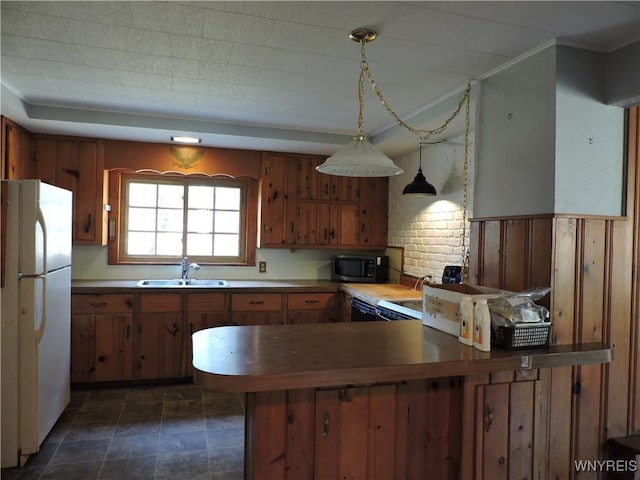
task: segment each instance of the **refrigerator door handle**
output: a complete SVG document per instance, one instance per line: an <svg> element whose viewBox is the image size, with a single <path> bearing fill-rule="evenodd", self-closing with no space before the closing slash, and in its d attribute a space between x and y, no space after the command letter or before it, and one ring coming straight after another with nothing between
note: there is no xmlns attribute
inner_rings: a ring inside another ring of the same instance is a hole
<svg viewBox="0 0 640 480"><path fill-rule="evenodd" d="M41 321L36 330L36 344L40 344L40 342L45 330L47 319L47 308L43 307L47 305L47 275L41 275L40 277L42 280L42 306L43 304Z"/></svg>
<svg viewBox="0 0 640 480"><path fill-rule="evenodd" d="M42 230L43 238L43 249L42 253L43 257L43 268L42 273L45 274L48 272L47 257L47 248L48 242L47 233L47 229L44 215L40 206L38 206L36 213L36 223L40 224Z"/></svg>

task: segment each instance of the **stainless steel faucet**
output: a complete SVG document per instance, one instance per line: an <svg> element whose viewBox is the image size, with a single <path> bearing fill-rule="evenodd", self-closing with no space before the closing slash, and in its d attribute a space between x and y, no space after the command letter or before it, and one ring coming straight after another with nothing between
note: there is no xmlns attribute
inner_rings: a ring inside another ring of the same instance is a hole
<svg viewBox="0 0 640 480"><path fill-rule="evenodd" d="M192 269L195 270L199 270L200 266L196 263L188 263L188 259L185 256L182 260L181 276L182 280L187 279L189 273Z"/></svg>

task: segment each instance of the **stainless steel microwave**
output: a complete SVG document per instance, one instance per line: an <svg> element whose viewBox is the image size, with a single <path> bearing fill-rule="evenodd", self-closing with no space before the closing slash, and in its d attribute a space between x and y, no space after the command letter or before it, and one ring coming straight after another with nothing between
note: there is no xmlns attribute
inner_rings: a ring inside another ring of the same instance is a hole
<svg viewBox="0 0 640 480"><path fill-rule="evenodd" d="M377 283L383 283L388 280L389 260L389 256L355 255L338 255L333 257L333 269L332 276L334 280L346 282Z"/></svg>

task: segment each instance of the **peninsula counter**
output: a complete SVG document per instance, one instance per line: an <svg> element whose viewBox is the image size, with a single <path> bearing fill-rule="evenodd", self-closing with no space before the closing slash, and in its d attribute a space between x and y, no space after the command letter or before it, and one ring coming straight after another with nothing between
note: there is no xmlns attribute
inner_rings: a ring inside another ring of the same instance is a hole
<svg viewBox="0 0 640 480"><path fill-rule="evenodd" d="M516 408L521 424L512 435L525 446L521 451L507 451L495 457L496 465L519 464L533 474L541 457L537 449L544 448L547 409L535 404L547 385L545 372L553 368L610 362L611 350L602 343L557 346L523 351L494 350L482 352L461 344L454 337L422 325L418 320L329 324L217 327L196 332L193 336L194 382L211 389L246 393L245 479L292 479L359 478L364 480L401 478L424 479L428 471L438 479L479 478L487 473L486 465L479 470L477 455L486 454L486 434L512 428L510 420ZM512 381L492 384L489 375L505 371Z"/></svg>

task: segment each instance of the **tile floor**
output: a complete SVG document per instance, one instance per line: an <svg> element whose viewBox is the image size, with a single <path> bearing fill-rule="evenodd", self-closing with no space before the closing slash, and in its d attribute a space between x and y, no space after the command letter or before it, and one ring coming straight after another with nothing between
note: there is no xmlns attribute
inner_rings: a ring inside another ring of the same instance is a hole
<svg viewBox="0 0 640 480"><path fill-rule="evenodd" d="M243 478L244 414L242 399L239 395L205 390L192 384L179 385L87 390L72 390L69 405L44 442L39 453L31 457L24 468L2 469L1 480L234 480Z"/></svg>

